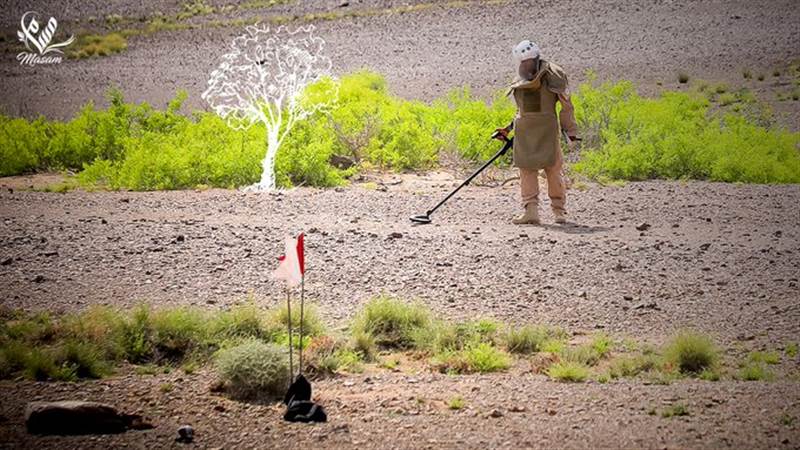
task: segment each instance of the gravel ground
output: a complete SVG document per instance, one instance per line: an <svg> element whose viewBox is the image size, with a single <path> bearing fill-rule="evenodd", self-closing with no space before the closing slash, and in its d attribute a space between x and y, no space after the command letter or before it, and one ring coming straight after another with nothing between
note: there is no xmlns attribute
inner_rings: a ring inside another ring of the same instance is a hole
<svg viewBox="0 0 800 450"><path fill-rule="evenodd" d="M0 195L1 288L8 306L27 309L72 310L96 303L130 306L141 300L158 304L206 304L219 308L243 300L250 292L267 305L281 300L282 292L268 277L283 249L282 236L306 230L308 253L308 293L326 312L332 323L344 323L365 300L383 292L408 298L418 298L447 316L463 318L479 313L513 321L546 322L587 330L598 329L656 339L682 326L699 327L729 342L748 334L768 344L800 337L800 254L797 204L800 200L800 186L769 186L658 182L630 183L623 187L591 187L583 193L572 189L569 202L572 223L565 226L519 227L509 223L518 210L516 184L502 188L470 187L436 213L434 225L413 226L407 217L426 211L457 182L434 176L411 179L382 191L357 186L334 190L298 189L269 195L231 191L126 193L44 193L3 190ZM544 221L552 222L548 209L544 209Z"/></svg>
<svg viewBox="0 0 800 450"><path fill-rule="evenodd" d="M9 419L0 423L0 446L36 448L156 448L185 447L174 442L178 426L191 422L197 434L193 448L310 448L409 449L432 448L561 448L565 449L612 448L662 449L687 448L799 448L800 428L796 420L790 426L782 423L783 416L797 417L800 394L796 382L755 383L686 381L668 386L644 385L639 382L622 382L603 385L594 383L573 385L547 382L542 375L532 375L520 372L487 376L410 375L384 372L314 382L316 400L324 404L331 420L321 425L288 424L280 419L283 413L279 405L236 402L208 392L211 379L205 372L193 375L124 376L98 382L75 384L0 383L0 387L9 397L0 406L0 414ZM52 400L66 397L125 405L125 411L146 415L157 428L108 436L35 438L25 434L19 411L27 399ZM689 416L662 418L662 412L677 404L685 405ZM447 408L449 400L457 396L464 398L465 407L458 411ZM176 386L166 393L163 384Z"/></svg>
<svg viewBox="0 0 800 450"><path fill-rule="evenodd" d="M583 80L585 71L592 68L603 78L629 78L639 83L643 92L655 92L663 88L686 89L677 83L677 72L685 72L693 79L726 80L738 87L750 87L785 116L783 122L794 130L799 128L800 102L776 102L775 91L790 89L788 79L771 77L772 70L800 57L800 7L796 1L659 1L601 2L582 0L571 2L515 1L497 3L471 2L459 7L437 6L414 13L387 13L394 8L423 1L361 1L344 8L332 1L307 1L191 19L199 22L280 15L302 15L313 12L363 10L384 11L378 15L317 22L318 34L326 39L337 75L366 67L386 75L392 91L405 97L429 99L456 87L469 86L478 94L488 96L505 86L515 74L509 56L511 46L523 38L535 38L546 56L564 66L575 82ZM13 114L69 117L89 100L104 105L104 92L111 84L120 87L129 99L164 106L179 88L189 92L188 109L205 108L198 95L205 89L207 79L234 36L242 33L241 27L209 28L132 37L127 51L110 57L66 62L52 67L21 67L14 58L19 49L13 47L0 61L4 81L0 89L0 105ZM68 2L65 8L52 2L38 2L35 9L46 14L62 14L80 23L63 25L64 31L86 27L89 15L101 18L114 11L126 18L151 17L154 12L174 13L180 9L181 1L121 2ZM12 34L22 12L32 8L28 2L13 1L1 22ZM768 75L765 82L742 79L743 68Z"/></svg>
<svg viewBox="0 0 800 450"><path fill-rule="evenodd" d="M468 188L436 214L432 226L411 226L408 217L425 211L458 182L448 173L403 177L401 184L360 185L334 190L298 189L269 195L228 191L128 193L40 193L23 189L58 177L0 179L0 303L4 307L62 312L99 304L201 305L210 309L225 308L252 295L266 308L284 297L270 277L286 234L307 231L308 294L331 327L343 326L364 301L382 293L419 299L447 318L459 319L486 315L509 321L559 324L578 334L602 330L616 336L657 343L677 328L694 327L713 335L735 358L752 349L781 349L800 338L800 187L652 182L569 191L570 224L556 227L545 208L544 227L515 227L508 222L517 211L517 186ZM129 368L111 379L82 383L0 382L0 447L87 448L169 448L178 424L191 422L198 431L197 447L513 448L800 448L799 361L782 361L778 382L682 381L666 386L648 385L641 380L563 385L529 372L523 359L507 374L451 377L403 368L402 373L376 369L315 383L316 398L329 409L331 423L309 427L284 424L277 405L238 403L208 392L213 378L207 368L196 374L133 375ZM392 91L409 98L428 98L465 84L482 96L494 92L512 76L507 49L517 41L531 36L579 82L585 69L594 68L601 78L632 78L647 93L679 88L676 72L751 89L769 101L790 82L769 73L800 57L800 9L796 1L579 2L516 1L433 8L406 14L383 14L318 23L320 35L327 39L337 74L368 66L387 75ZM189 109L203 107L197 100L217 59L239 28L203 28L133 37L126 52L102 59L67 61L56 67L20 67L12 57L19 49L0 54L0 106L12 114L69 117L88 100L103 104L103 91L114 83L131 99L162 106L178 88L190 91ZM115 436L34 439L23 432L22 413L25 402L40 399L88 399L102 401L151 417L156 429ZM21 13L30 9L57 15L63 30L83 28L90 15L135 17L180 11L181 1L8 2L0 26L13 32ZM338 1L307 1L191 19L197 21L357 9L384 10L422 1L363 0L341 9ZM800 128L800 102L772 103L790 129ZM687 405L690 416L663 419L659 412L678 402ZM742 80L742 67L769 74L765 83ZM450 411L445 402L459 394L467 401L465 410Z"/></svg>

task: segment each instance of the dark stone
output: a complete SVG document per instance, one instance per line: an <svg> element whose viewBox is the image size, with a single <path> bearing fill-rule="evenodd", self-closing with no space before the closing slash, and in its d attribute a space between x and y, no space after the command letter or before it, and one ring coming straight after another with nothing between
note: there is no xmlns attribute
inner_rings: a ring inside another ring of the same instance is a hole
<svg viewBox="0 0 800 450"><path fill-rule="evenodd" d="M648 230L651 226L651 225L645 222L642 223L636 226L636 229L639 231L644 231Z"/></svg>
<svg viewBox="0 0 800 450"><path fill-rule="evenodd" d="M61 401L57 402L32 402L27 405L25 413L25 421L28 432L32 434L49 435L68 435L121 433L130 428L137 429L152 428L152 425L148 424L142 420L141 416L121 414L113 407L108 405L94 402L72 401Z"/></svg>
<svg viewBox="0 0 800 450"><path fill-rule="evenodd" d="M12 256L7 258L3 259L1 263L0 261L0 265L5 266L12 264L13 260Z"/></svg>
<svg viewBox="0 0 800 450"><path fill-rule="evenodd" d="M178 428L178 433L179 437L175 439L178 442L185 443L189 443L193 442L194 432L193 428L189 425L184 425Z"/></svg>

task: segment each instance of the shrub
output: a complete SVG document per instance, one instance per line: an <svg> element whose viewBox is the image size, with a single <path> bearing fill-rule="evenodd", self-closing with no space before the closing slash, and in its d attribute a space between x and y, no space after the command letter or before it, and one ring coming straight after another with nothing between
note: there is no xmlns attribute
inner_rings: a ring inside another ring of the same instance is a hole
<svg viewBox="0 0 800 450"><path fill-rule="evenodd" d="M459 396L455 396L448 401L448 408L452 410L459 410L464 408L466 404L466 403L463 397Z"/></svg>
<svg viewBox="0 0 800 450"><path fill-rule="evenodd" d="M361 332L362 333L354 333L351 339L351 343L350 345L353 351L357 352L363 360L370 361L374 360L376 355L376 348L375 339L370 334Z"/></svg>
<svg viewBox="0 0 800 450"><path fill-rule="evenodd" d="M486 373L507 370L511 365L511 359L508 354L487 343L477 343L461 350L445 350L434 356L434 364L441 372L458 374L469 373Z"/></svg>
<svg viewBox="0 0 800 450"><path fill-rule="evenodd" d="M679 403L671 406L662 411L661 415L663 418L667 418L679 416L686 416L690 415L688 408L683 404Z"/></svg>
<svg viewBox="0 0 800 450"><path fill-rule="evenodd" d="M145 306L139 306L133 313L131 317L121 323L119 334L120 344L128 361L135 364L152 361L154 348L152 342L152 336L153 332L151 320L151 313L149 308Z"/></svg>
<svg viewBox="0 0 800 450"><path fill-rule="evenodd" d="M745 381L760 381L764 380L768 381L774 379L774 373L767 368L763 362L749 362L740 368L738 375L738 379Z"/></svg>
<svg viewBox="0 0 800 450"><path fill-rule="evenodd" d="M87 58L97 56L108 56L112 54L121 52L127 49L127 42L125 37L119 33L111 33L104 35L88 35L80 36L74 46L74 50L70 52L70 56L77 59Z"/></svg>
<svg viewBox="0 0 800 450"><path fill-rule="evenodd" d="M748 355L748 359L750 362L770 364L778 364L780 361L780 354L776 351L753 351Z"/></svg>
<svg viewBox="0 0 800 450"><path fill-rule="evenodd" d="M785 353L787 357L791 358L795 358L798 354L798 344L796 343L790 343L786 345L785 349Z"/></svg>
<svg viewBox="0 0 800 450"><path fill-rule="evenodd" d="M193 308L180 307L169 309L160 310L153 313L151 317L153 346L157 359L173 362L180 362L191 353L198 350L206 341L207 318L201 311Z"/></svg>
<svg viewBox="0 0 800 450"><path fill-rule="evenodd" d="M414 334L420 330L431 327L430 313L428 309L418 304L408 304L396 299L384 296L376 298L368 302L356 318L353 327L353 333L367 333L374 337L376 344L388 347L409 348L414 342Z"/></svg>
<svg viewBox="0 0 800 450"><path fill-rule="evenodd" d="M583 382L589 377L589 370L586 366L576 362L565 361L552 364L547 370L547 375L555 380L563 382Z"/></svg>
<svg viewBox="0 0 800 450"><path fill-rule="evenodd" d="M85 378L92 378L97 379L109 374L111 370L104 357L103 351L97 346L90 342L81 342L72 340L67 342L59 349L55 359L63 369L72 374L78 379Z"/></svg>
<svg viewBox="0 0 800 450"><path fill-rule="evenodd" d="M306 304L304 307L302 324L305 336L318 336L324 333L324 328L318 314L317 309L313 306ZM274 310L271 318L273 322L279 325L282 330L287 328L289 324L289 315L287 306L284 304ZM299 304L291 309L291 321L293 330L299 330L301 324Z"/></svg>
<svg viewBox="0 0 800 450"><path fill-rule="evenodd" d="M485 373L506 370L511 366L511 359L508 354L487 343L479 343L464 350L464 357L471 371Z"/></svg>
<svg viewBox="0 0 800 450"><path fill-rule="evenodd" d="M506 347L511 353L529 354L541 351L546 340L549 339L549 334L546 328L542 327L536 327L528 325L521 327L512 329L507 332L505 340Z"/></svg>
<svg viewBox="0 0 800 450"><path fill-rule="evenodd" d="M609 366L609 374L611 378L630 377L634 377L642 373L656 369L658 366L658 361L656 356L652 354L644 354L628 357L620 357L612 360Z"/></svg>
<svg viewBox="0 0 800 450"><path fill-rule="evenodd" d="M269 339L276 330L268 325L266 317L252 301L244 304L236 305L228 310L219 312L213 317L209 326L211 335L223 340L234 340L248 338Z"/></svg>
<svg viewBox="0 0 800 450"><path fill-rule="evenodd" d="M677 334L670 340L665 349L665 357L667 362L683 373L693 373L698 374L705 369L713 366L718 361L718 351L712 340L708 336L691 331L682 331Z"/></svg>
<svg viewBox="0 0 800 450"><path fill-rule="evenodd" d="M774 183L800 183L800 153L796 150L800 140L800 133L792 133L770 125L770 119L756 107L748 94L737 97L733 93L721 98L722 102L745 101L740 113L712 112L706 99L695 93L664 92L659 98L645 99L638 96L628 82L596 86L591 83L581 85L573 98L580 127L587 133L583 158L573 166L579 172L596 179L606 178L630 180L642 180L655 178L678 179L687 178L731 182ZM728 89L717 85L716 92L723 95Z"/></svg>
<svg viewBox="0 0 800 450"><path fill-rule="evenodd" d="M277 345L265 343L257 340L248 340L236 346L218 351L216 358L216 366L221 379L231 394L237 398L248 399L258 398L263 396L274 397L282 395L288 384L289 377L288 362L286 351Z"/></svg>
<svg viewBox="0 0 800 450"><path fill-rule="evenodd" d="M608 355L611 350L613 346L612 340L606 335L602 333L594 335L590 343L591 347L598 356L599 358L603 358Z"/></svg>

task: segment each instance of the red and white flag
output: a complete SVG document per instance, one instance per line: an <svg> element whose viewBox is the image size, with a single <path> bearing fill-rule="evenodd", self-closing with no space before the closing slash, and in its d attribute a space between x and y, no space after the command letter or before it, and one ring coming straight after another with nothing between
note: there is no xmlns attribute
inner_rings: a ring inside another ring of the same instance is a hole
<svg viewBox="0 0 800 450"><path fill-rule="evenodd" d="M277 269L272 274L273 278L281 280L286 280L289 286L296 286L302 282L304 274L304 236L302 232L295 238L286 238L285 245L285 254L279 258L280 263Z"/></svg>

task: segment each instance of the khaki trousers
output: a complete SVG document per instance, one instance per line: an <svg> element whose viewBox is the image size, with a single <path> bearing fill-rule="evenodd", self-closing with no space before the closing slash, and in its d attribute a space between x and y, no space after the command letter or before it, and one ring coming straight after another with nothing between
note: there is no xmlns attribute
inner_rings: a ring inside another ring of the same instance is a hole
<svg viewBox="0 0 800 450"><path fill-rule="evenodd" d="M553 166L543 169L546 175L548 191L548 195L551 201L551 206L554 211L565 212L566 200L566 191L562 176L563 155L559 143L556 161ZM521 197L523 209L531 203L538 207L539 182L539 173L539 169L531 169L519 168L520 174Z"/></svg>

